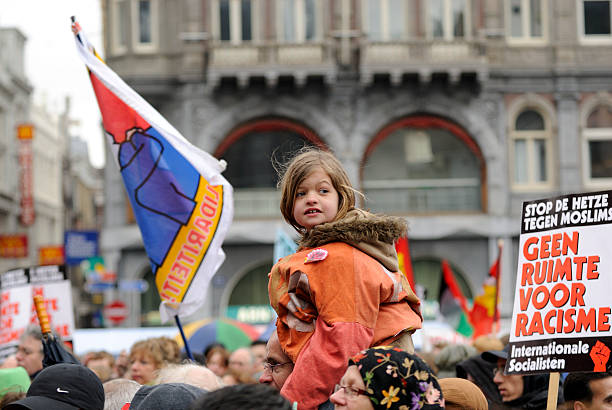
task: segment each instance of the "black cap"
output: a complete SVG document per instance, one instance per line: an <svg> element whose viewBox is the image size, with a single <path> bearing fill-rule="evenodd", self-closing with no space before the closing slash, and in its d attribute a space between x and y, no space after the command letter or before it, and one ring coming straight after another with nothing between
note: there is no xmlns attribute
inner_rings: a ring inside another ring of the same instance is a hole
<svg viewBox="0 0 612 410"><path fill-rule="evenodd" d="M207 393L207 391L195 386L182 383L165 383L153 386L142 386L135 394L131 402L130 409L135 410L164 410L168 409L179 410L189 410L194 401Z"/></svg>
<svg viewBox="0 0 612 410"><path fill-rule="evenodd" d="M61 363L44 368L34 379L27 392L26 398L12 403L3 408L9 409L54 410L73 410L77 409L104 410L104 391L101 381L91 370L84 366L76 364Z"/></svg>
<svg viewBox="0 0 612 410"><path fill-rule="evenodd" d="M486 351L481 354L482 359L488 362L497 363L498 359L508 360L509 345L506 345L503 350L496 350Z"/></svg>

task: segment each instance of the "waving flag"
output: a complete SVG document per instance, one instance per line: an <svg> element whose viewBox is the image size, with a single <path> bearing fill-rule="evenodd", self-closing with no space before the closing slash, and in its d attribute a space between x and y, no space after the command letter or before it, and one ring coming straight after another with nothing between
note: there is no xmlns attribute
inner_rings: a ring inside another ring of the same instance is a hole
<svg viewBox="0 0 612 410"><path fill-rule="evenodd" d="M470 312L467 300L463 294L449 265L447 261L443 260L441 265L442 271L442 277L439 294L440 306L440 312L446 321L454 327L457 332L467 337L471 337L474 330L469 318Z"/></svg>
<svg viewBox="0 0 612 410"><path fill-rule="evenodd" d="M174 316L178 317L192 314L203 302L211 279L225 258L221 245L231 223L233 214L232 187L221 174L226 164L192 145L170 124L101 60L82 32L74 18L72 26L78 52L87 67L102 116L104 129L110 142L123 179L155 278L156 285L161 298L160 312L163 323Z"/></svg>
<svg viewBox="0 0 612 410"><path fill-rule="evenodd" d="M401 237L396 241L395 246L398 257L399 267L406 277L413 291L415 291L415 283L413 270L409 248L409 243L407 237Z"/></svg>
<svg viewBox="0 0 612 410"><path fill-rule="evenodd" d="M482 335L486 335L495 332L494 325L499 323L499 317L498 302L499 298L500 262L503 243L501 240L498 244L498 256L496 260L490 268L488 277L484 280L482 292L475 297L473 306L470 315L470 320L474 327L474 338Z"/></svg>

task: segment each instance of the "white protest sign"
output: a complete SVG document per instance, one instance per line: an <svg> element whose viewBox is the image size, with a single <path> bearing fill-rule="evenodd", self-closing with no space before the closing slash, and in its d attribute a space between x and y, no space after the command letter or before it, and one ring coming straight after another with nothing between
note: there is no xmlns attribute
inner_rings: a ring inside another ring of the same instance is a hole
<svg viewBox="0 0 612 410"><path fill-rule="evenodd" d="M64 341L71 341L74 330L74 317L70 282L67 278L63 266L41 266L30 268L11 270L0 275L0 318L2 326L0 330L0 359L15 352L20 336L29 324L38 324L38 320L33 302L33 295L42 295L49 317L51 326Z"/></svg>
<svg viewBox="0 0 612 410"><path fill-rule="evenodd" d="M506 367L506 373L523 374L581 371L605 371L612 367L609 361L612 344L610 295L612 288L612 191L570 195L524 203L519 248L518 266L509 355Z"/></svg>

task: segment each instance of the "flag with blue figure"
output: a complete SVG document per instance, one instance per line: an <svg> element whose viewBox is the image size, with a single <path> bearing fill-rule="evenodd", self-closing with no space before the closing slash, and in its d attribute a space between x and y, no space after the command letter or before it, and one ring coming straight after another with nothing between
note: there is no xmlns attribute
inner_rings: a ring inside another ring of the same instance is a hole
<svg viewBox="0 0 612 410"><path fill-rule="evenodd" d="M231 223L233 215L232 187L221 174L226 164L192 145L150 105L107 66L88 42L77 22L72 22L78 52L87 67L102 116L104 131L111 145L114 157L118 164L155 278L156 285L161 298L160 312L163 323L174 316L185 316L194 312L202 305L211 279L225 258L221 245Z"/></svg>

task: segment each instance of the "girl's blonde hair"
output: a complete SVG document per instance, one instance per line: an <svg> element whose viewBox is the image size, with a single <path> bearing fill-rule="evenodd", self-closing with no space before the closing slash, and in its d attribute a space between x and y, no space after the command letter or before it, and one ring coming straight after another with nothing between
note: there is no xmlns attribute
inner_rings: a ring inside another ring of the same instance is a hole
<svg viewBox="0 0 612 410"><path fill-rule="evenodd" d="M295 219L293 214L296 192L299 186L315 168L320 167L329 175L331 181L339 196L338 211L334 220L342 219L346 213L355 207L355 191L351 184L347 174L339 160L332 153L310 147L301 150L284 166L280 170L281 175L278 186L281 191L280 209L285 221L295 228L298 232L303 233L304 229Z"/></svg>

